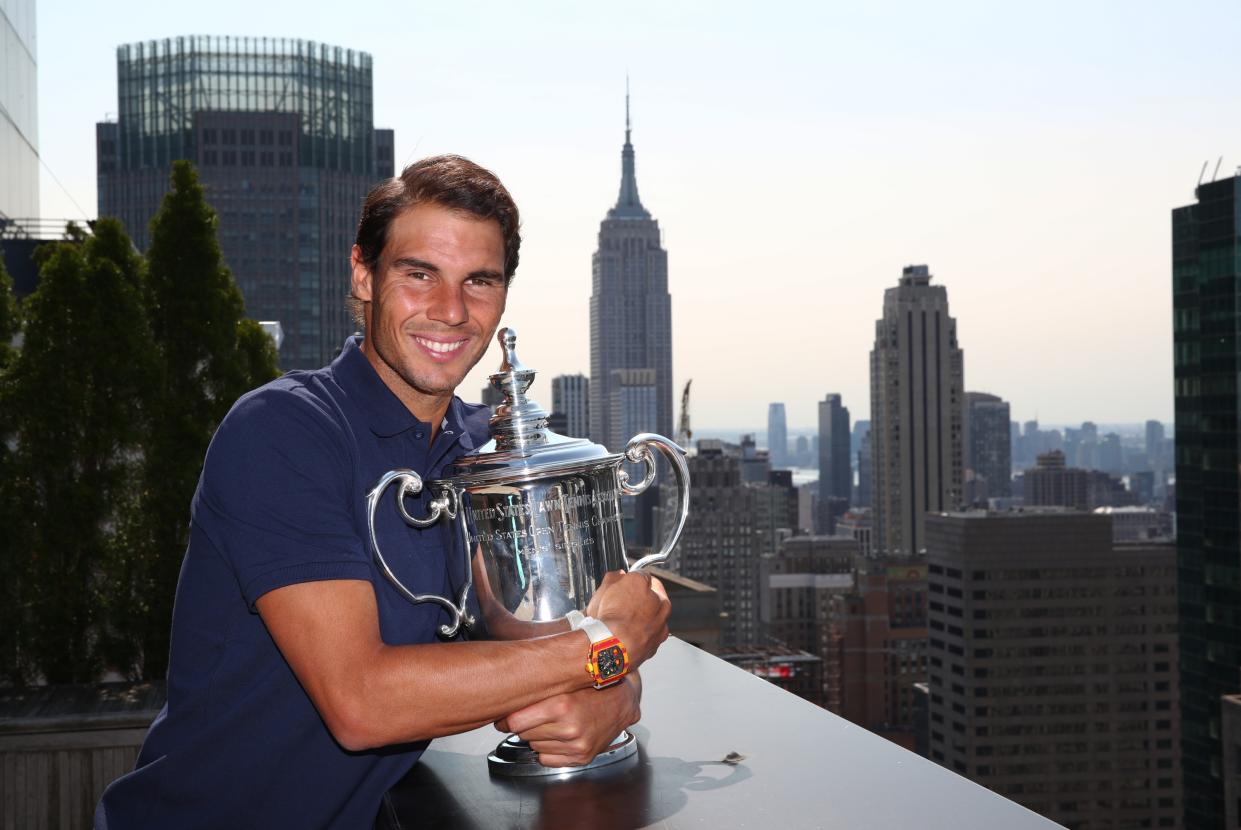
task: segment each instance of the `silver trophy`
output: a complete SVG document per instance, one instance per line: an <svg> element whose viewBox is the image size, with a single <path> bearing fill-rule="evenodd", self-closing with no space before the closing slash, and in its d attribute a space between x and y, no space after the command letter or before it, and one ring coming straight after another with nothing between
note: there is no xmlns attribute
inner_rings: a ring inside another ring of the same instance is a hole
<svg viewBox="0 0 1241 830"><path fill-rule="evenodd" d="M519 363L515 353L516 333L507 327L497 334L505 355L499 372L490 376L491 384L506 398L489 421L493 439L448 467L445 478L425 483L413 470L397 469L384 474L368 494L368 511L372 549L380 568L400 592L413 603L433 602L447 610L451 620L440 627L441 637L454 637L461 626L472 629L477 623L466 607L472 587L489 627L538 637L541 625L561 631L563 617L572 610L584 611L608 571L638 570L666 560L680 536L689 511L689 474L682 449L666 437L643 433L631 439L621 455L589 441L562 436L546 428L548 413L525 395L536 374ZM456 600L412 591L393 573L379 547L374 528L380 497L396 483L396 508L406 524L423 529L447 517L461 536L467 579ZM620 497L641 495L657 475L653 449L667 458L677 485L677 512L672 532L658 551L629 564L624 547ZM508 736L487 759L493 773L511 776L548 775L599 767L625 759L637 751L634 737L626 731L587 766L566 769L542 767L535 753L515 736ZM406 511L405 498L425 490L428 498L426 517L417 518ZM634 482L627 468L644 471Z"/></svg>

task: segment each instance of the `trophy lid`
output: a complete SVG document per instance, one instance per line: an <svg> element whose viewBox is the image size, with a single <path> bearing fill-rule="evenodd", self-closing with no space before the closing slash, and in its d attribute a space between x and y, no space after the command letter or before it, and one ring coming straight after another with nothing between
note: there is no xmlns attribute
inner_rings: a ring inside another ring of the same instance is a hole
<svg viewBox="0 0 1241 830"><path fill-rule="evenodd" d="M499 372L489 376L490 385L504 395L504 402L498 406L489 422L493 439L454 462L446 471L446 477L465 480L469 483L502 482L536 477L549 473L601 467L621 457L611 453L604 447L587 440L560 435L547 427L548 412L525 395L537 373L521 363L515 352L517 336L514 329L506 327L499 330L497 338L504 354Z"/></svg>

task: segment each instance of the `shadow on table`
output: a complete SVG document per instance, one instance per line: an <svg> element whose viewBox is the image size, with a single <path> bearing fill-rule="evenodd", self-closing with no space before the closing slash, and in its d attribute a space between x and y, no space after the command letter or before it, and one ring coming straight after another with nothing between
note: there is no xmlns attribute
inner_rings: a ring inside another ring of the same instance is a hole
<svg viewBox="0 0 1241 830"><path fill-rule="evenodd" d="M652 825L675 815L687 804L693 793L719 789L747 780L752 772L743 764L733 765L720 761L691 761L645 754L646 730L636 727L639 749L637 755L609 767L574 774L564 778L502 778L489 775L484 757L443 752L435 754L433 763L419 762L389 795L401 828L554 828L587 827L597 830L625 830Z"/></svg>

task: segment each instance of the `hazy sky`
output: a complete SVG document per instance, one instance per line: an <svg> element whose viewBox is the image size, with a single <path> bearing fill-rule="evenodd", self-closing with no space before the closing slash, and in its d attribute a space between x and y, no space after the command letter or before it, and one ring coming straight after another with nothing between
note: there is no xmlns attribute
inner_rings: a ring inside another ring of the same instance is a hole
<svg viewBox="0 0 1241 830"><path fill-rule="evenodd" d="M398 165L435 152L459 152L497 171L523 210L524 251L505 321L519 330L523 362L540 370L535 396L549 409L551 375L589 371L588 310L591 258L600 221L618 192L626 72L630 77L639 188L644 203L660 222L669 254L676 393L692 377L694 427L763 426L769 401L785 401L791 429L815 424L817 399L838 391L856 419L869 413L868 354L883 295L907 263L926 263L947 290L965 357L966 388L1003 395L1016 418L1048 422L1172 420L1169 210L1190 202L1203 162L1229 176L1241 162L1241 107L1237 106L1241 4L1103 2L838 4L686 2L566 3L180 3L121 0L105 4L40 0L38 8L39 134L42 156L76 203L93 218L96 206L93 124L116 111L116 45L189 33L297 37L368 51L374 56L376 126L395 128ZM43 216L81 217L69 196L43 173ZM463 386L473 400L498 361L494 347Z"/></svg>

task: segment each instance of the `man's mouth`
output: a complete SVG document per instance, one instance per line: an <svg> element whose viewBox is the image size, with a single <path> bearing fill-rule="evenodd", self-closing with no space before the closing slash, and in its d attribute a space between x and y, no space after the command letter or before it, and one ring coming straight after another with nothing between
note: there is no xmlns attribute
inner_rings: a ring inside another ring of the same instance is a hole
<svg viewBox="0 0 1241 830"><path fill-rule="evenodd" d="M453 357L468 342L468 338L449 341L434 340L422 337L414 336L415 341L437 359L447 359Z"/></svg>

